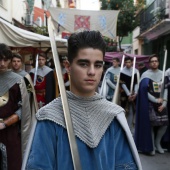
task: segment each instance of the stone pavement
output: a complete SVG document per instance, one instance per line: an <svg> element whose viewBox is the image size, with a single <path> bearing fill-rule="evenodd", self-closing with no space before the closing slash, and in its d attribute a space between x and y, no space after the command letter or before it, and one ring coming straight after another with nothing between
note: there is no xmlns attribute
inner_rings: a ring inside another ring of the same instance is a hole
<svg viewBox="0 0 170 170"><path fill-rule="evenodd" d="M166 152L163 154L156 153L155 156L151 156L140 153L139 155L140 157L143 169L144 170L170 170L170 152Z"/></svg>

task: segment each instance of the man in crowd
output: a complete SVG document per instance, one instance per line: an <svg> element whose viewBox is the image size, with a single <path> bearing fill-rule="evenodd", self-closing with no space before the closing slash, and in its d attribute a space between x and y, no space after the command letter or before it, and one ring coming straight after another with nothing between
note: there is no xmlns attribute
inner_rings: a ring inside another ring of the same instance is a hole
<svg viewBox="0 0 170 170"><path fill-rule="evenodd" d="M2 143L6 149L7 160L7 164L8 170L20 170L21 168L22 157L24 154L26 147L26 146L30 132L31 126L31 119L28 95L24 81L22 77L8 69L12 57L12 53L11 51L7 45L1 43L0 46L0 143ZM1 154L0 158L0 162L2 162L3 158Z"/></svg>
<svg viewBox="0 0 170 170"><path fill-rule="evenodd" d="M138 63L138 68L140 75L141 76L147 69L147 68L144 62L142 61Z"/></svg>
<svg viewBox="0 0 170 170"><path fill-rule="evenodd" d="M20 54L16 53L14 53L11 60L11 65L12 71L18 74L24 78L28 93L32 92L32 91L34 88L32 80L30 76L26 71L22 69L22 61L23 63L22 58L22 56Z"/></svg>
<svg viewBox="0 0 170 170"><path fill-rule="evenodd" d="M66 69L66 64L68 60L66 56L60 56L60 60L62 72L65 86L66 90L70 90L70 84L69 75Z"/></svg>
<svg viewBox="0 0 170 170"><path fill-rule="evenodd" d="M125 60L125 66L121 72L120 75L120 84L122 91L121 89L120 100L121 106L125 109L126 113L126 117L127 117L128 124L133 135L134 133L134 126L135 112L136 102L135 104L138 88L139 73L137 69L135 68L133 73L133 59L130 57L126 57ZM134 74L134 78L133 85L132 82L132 74L133 74ZM131 83L132 85L132 89L131 88Z"/></svg>
<svg viewBox="0 0 170 170"><path fill-rule="evenodd" d="M32 116L34 116L37 111L38 108L37 103L34 87L32 80L30 76L26 71L22 69L23 60L21 55L17 53L14 53L12 57L11 62L12 71L18 74L23 77L26 85L27 91L29 96L30 108Z"/></svg>
<svg viewBox="0 0 170 170"><path fill-rule="evenodd" d="M138 154L124 115L124 111L120 106L108 101L95 92L101 77L103 69L103 62L106 46L101 34L96 31L85 31L83 32L75 33L70 36L68 40L68 59L67 68L69 72L71 81L71 87L70 91L67 91L68 102L70 107L70 113L80 157L80 162L82 170L107 169L107 170L120 169L142 169L140 163ZM53 169L55 170L60 169L65 170L69 169L74 170L71 154L66 126L64 118L62 103L61 98L59 97L38 111L36 115L38 121L37 124L27 165L27 170L34 169Z"/></svg>
<svg viewBox="0 0 170 170"><path fill-rule="evenodd" d="M113 58L112 65L110 68L108 68L103 79L102 85L100 90L100 94L106 98L107 100L112 101L114 94L115 89L116 87L118 75L120 74L120 69L119 65L120 63L119 58Z"/></svg>
<svg viewBox="0 0 170 170"><path fill-rule="evenodd" d="M39 108L40 108L52 101L55 97L55 82L54 73L52 69L45 65L46 61L46 55L44 53L40 53L38 59L38 68L35 68L30 71L30 74L35 86L36 95Z"/></svg>
<svg viewBox="0 0 170 170"><path fill-rule="evenodd" d="M155 149L160 153L164 153L164 151L161 145L161 140L167 128L168 122L168 118L166 106L167 104L167 90L162 83L163 75L162 71L158 69L159 63L157 55L154 55L149 58L149 61L150 69L143 73L141 78L140 83L137 102L136 120L135 135L135 140L137 148L140 151L150 153L151 155L155 155Z"/></svg>

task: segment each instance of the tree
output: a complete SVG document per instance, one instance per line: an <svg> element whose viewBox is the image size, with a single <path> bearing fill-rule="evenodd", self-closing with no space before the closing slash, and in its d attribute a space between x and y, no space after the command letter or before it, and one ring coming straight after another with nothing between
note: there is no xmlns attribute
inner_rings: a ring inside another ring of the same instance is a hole
<svg viewBox="0 0 170 170"><path fill-rule="evenodd" d="M120 10L118 17L117 28L117 34L119 38L119 48L121 52L121 43L124 37L128 35L128 33L132 32L137 26L139 24L135 19L135 15L139 8L141 8L141 4L145 3L144 2L144 0L139 0L137 5L135 5L133 0L100 0L101 2L101 9L104 10Z"/></svg>

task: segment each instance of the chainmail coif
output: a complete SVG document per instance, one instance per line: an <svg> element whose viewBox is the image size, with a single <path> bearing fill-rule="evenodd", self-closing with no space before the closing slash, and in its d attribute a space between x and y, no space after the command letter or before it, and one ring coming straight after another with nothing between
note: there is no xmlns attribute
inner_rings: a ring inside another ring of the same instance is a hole
<svg viewBox="0 0 170 170"><path fill-rule="evenodd" d="M0 74L0 96L4 95L14 84L21 82L21 79L23 79L21 76L15 73L10 70L7 71Z"/></svg>
<svg viewBox="0 0 170 170"><path fill-rule="evenodd" d="M72 92L67 91L68 102L69 104L71 117L72 119L74 130L75 135L79 138L90 147L93 148L97 147L102 137L109 126L116 115L124 111L121 107L110 102L105 99L97 93L94 96L87 98L75 96ZM40 120L50 120L65 128L66 128L64 117L64 115L62 105L61 98L59 98L54 100L50 103L44 107L39 110L36 115L37 119Z"/></svg>

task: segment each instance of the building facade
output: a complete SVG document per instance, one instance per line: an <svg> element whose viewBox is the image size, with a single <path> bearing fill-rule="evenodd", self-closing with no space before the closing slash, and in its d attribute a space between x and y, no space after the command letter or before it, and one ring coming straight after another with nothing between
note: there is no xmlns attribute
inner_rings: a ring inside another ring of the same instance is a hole
<svg viewBox="0 0 170 170"><path fill-rule="evenodd" d="M140 25L133 32L133 52L139 54L148 55L152 54L156 54L159 56L160 62L160 68L162 68L164 59L164 52L166 48L168 50L167 63L167 67L170 67L170 0L152 0L148 1L147 2L145 8L138 14L138 18L140 22Z"/></svg>

